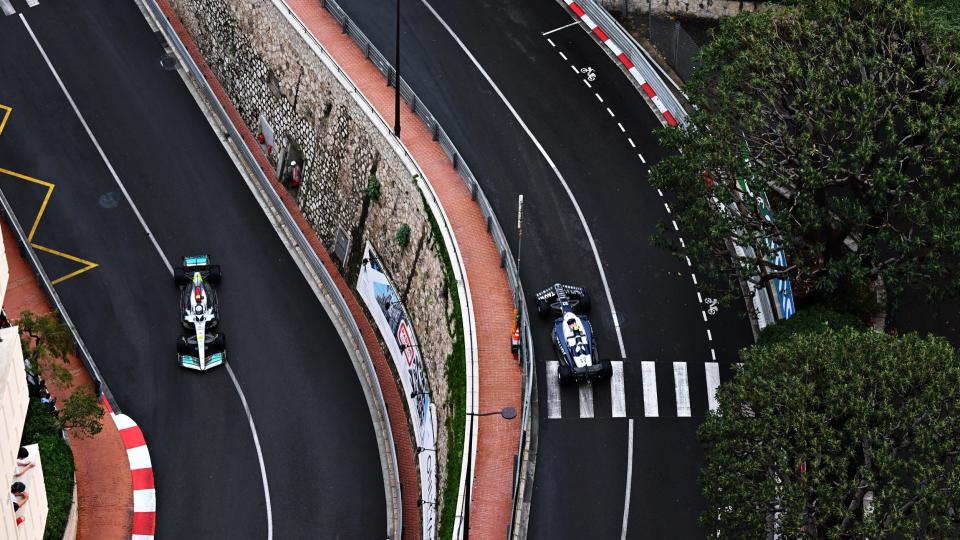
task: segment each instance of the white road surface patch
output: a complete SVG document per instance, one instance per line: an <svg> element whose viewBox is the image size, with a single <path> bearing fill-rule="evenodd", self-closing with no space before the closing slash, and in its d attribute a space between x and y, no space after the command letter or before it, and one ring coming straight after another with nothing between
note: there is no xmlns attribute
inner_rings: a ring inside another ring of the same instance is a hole
<svg viewBox="0 0 960 540"><path fill-rule="evenodd" d="M469 49L427 0L421 0L423 4L454 40L495 92L536 147L552 170L565 191L572 204L584 230L592 250L596 266L602 282L610 309L610 313L618 341L621 357L626 359L626 352L622 332L606 274L602 264L596 244L581 208L572 191L555 163L512 105Z"/></svg>
<svg viewBox="0 0 960 540"><path fill-rule="evenodd" d="M623 361L611 361L612 375L610 384L612 407L612 417L626 417L625 394L625 385L624 378Z"/></svg>
<svg viewBox="0 0 960 540"><path fill-rule="evenodd" d="M651 361L641 361L641 368L642 384L643 390L644 412L645 417L658 417L658 404L656 378L655 362Z"/></svg>
<svg viewBox="0 0 960 540"><path fill-rule="evenodd" d="M174 273L173 268L142 216L93 133L77 106L23 14L20 15L21 20L62 91L114 180L117 184L160 257L172 277ZM225 365L240 398L250 426L259 462L266 507L268 540L273 540L273 530L272 509L266 472L258 435L246 400L229 364Z"/></svg>
<svg viewBox="0 0 960 540"><path fill-rule="evenodd" d="M578 389L579 401L579 408L580 418L594 418L594 406L593 385L589 383L584 383L579 385Z"/></svg>
<svg viewBox="0 0 960 540"><path fill-rule="evenodd" d="M716 392L720 384L719 364L715 362L709 362L705 364L707 393L709 408L712 412L718 408L718 403L716 397Z"/></svg>
<svg viewBox="0 0 960 540"><path fill-rule="evenodd" d="M16 13L15 8L11 5L10 0L0 0L0 6L5 16L13 15Z"/></svg>
<svg viewBox="0 0 960 540"><path fill-rule="evenodd" d="M547 398L548 418L552 419L561 418L561 407L558 376L559 361L546 361L546 368Z"/></svg>
<svg viewBox="0 0 960 540"><path fill-rule="evenodd" d="M628 419L628 449L625 496L624 501L624 508L622 522L622 527L621 540L626 540L627 536L627 531L628 519L631 495L632 479L633 447L634 419Z"/></svg>
<svg viewBox="0 0 960 540"><path fill-rule="evenodd" d="M689 390L687 368L686 362L674 362L673 364L676 398L677 412L677 417L691 417L691 412Z"/></svg>
<svg viewBox="0 0 960 540"><path fill-rule="evenodd" d="M39 6L39 0L26 0L28 6L31 7L35 7Z"/></svg>

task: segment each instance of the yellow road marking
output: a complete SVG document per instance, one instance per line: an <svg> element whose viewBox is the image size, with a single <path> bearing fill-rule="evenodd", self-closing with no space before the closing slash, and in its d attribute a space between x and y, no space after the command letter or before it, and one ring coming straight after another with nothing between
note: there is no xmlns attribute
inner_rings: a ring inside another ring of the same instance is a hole
<svg viewBox="0 0 960 540"><path fill-rule="evenodd" d="M0 133L1 135L12 112L12 107L0 104L0 110L5 111L2 120L0 120Z"/></svg>
<svg viewBox="0 0 960 540"><path fill-rule="evenodd" d="M37 244L32 241L40 223L42 217L52 196L55 186L54 184L12 171L0 168L0 174L4 174L42 186L47 189L45 195L29 233L27 239L31 246L38 250L68 259L69 260L84 265L79 269L53 280L51 284L55 285L98 266L98 264L78 257ZM1 132L11 109L1 105L0 106L8 109L7 114L2 122L0 122L0 132Z"/></svg>

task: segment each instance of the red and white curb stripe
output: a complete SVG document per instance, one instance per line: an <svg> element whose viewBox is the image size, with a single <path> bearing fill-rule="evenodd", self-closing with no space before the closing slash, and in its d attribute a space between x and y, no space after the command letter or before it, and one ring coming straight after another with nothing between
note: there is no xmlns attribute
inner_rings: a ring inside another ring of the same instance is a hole
<svg viewBox="0 0 960 540"><path fill-rule="evenodd" d="M156 522L156 499L153 470L149 452L142 432L138 425L127 415L114 413L105 398L103 401L113 420L116 425L126 450L131 471L133 495L133 505L132 540L150 540L154 538Z"/></svg>
<svg viewBox="0 0 960 540"><path fill-rule="evenodd" d="M653 103L668 125L672 127L677 127L676 119L650 85L644 78L627 55L611 40L606 32L596 24L574 0L563 0L570 8L587 26L591 31L620 61L628 71L638 82L645 93Z"/></svg>

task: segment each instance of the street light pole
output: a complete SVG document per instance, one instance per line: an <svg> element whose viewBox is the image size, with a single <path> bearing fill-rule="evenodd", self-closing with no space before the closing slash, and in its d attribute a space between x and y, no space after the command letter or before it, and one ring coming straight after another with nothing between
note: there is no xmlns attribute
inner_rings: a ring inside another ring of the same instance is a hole
<svg viewBox="0 0 960 540"><path fill-rule="evenodd" d="M519 275L522 238L522 216L523 198L523 194L520 194L518 198L517 231L518 229L518 243L516 263L518 275Z"/></svg>
<svg viewBox="0 0 960 540"><path fill-rule="evenodd" d="M395 32L396 36L395 51L395 78L394 82L395 92L395 114L394 135L399 138L401 130L400 119L400 102L401 98L400 91L401 78L400 73L400 16L401 0L396 0L396 11Z"/></svg>
<svg viewBox="0 0 960 540"><path fill-rule="evenodd" d="M469 540L470 531L469 526L470 505L472 498L472 466L473 434L471 429L467 458L468 462L465 492L465 502L463 526L463 540ZM496 414L500 414L505 419L510 420L516 417L517 413L515 408L511 407L506 407L501 410L483 413L474 413L466 412L465 416L488 416Z"/></svg>

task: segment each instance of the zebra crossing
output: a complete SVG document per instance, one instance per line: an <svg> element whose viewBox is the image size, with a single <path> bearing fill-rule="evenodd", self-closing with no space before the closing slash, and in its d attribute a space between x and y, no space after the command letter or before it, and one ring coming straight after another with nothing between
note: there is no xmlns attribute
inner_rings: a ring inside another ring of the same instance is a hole
<svg viewBox="0 0 960 540"><path fill-rule="evenodd" d="M548 419L577 418L676 417L681 418L702 417L718 407L716 392L721 382L721 372L727 367L715 362L696 362L612 361L612 376L609 380L560 387L558 379L559 361L552 360L545 362L546 410Z"/></svg>
<svg viewBox="0 0 960 540"><path fill-rule="evenodd" d="M22 0L0 0L0 8L5 16L15 15L18 11L14 4L18 4L22 5ZM25 5L30 8L39 6L39 0L25 0Z"/></svg>

